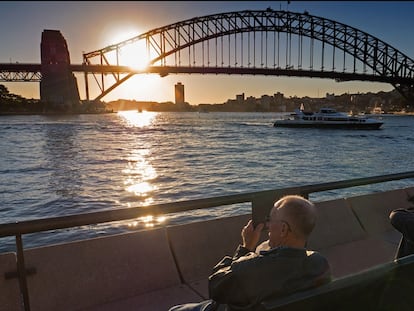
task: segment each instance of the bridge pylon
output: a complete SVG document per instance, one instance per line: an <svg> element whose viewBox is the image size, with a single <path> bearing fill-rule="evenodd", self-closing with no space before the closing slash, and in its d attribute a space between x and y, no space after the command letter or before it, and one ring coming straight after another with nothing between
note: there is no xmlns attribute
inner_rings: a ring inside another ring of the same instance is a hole
<svg viewBox="0 0 414 311"><path fill-rule="evenodd" d="M46 103L50 109L63 112L74 112L80 103L80 98L76 78L72 72L70 66L70 57L66 41L59 30L45 30L42 32L41 47L41 67L42 79L40 83L40 95L41 101Z"/></svg>

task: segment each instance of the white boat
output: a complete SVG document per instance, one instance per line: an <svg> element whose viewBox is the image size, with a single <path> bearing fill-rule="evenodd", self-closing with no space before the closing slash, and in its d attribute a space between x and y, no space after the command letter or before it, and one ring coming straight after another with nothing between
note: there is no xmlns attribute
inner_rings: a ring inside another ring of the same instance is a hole
<svg viewBox="0 0 414 311"><path fill-rule="evenodd" d="M380 107L375 106L370 112L370 114L375 115L385 114L385 111Z"/></svg>
<svg viewBox="0 0 414 311"><path fill-rule="evenodd" d="M332 108L322 108L317 112L308 112L303 109L302 105L300 109L294 109L296 111L283 119L277 120L274 123L274 127L285 127L308 128L323 128L354 129L378 129L382 126L383 122L377 119L359 115L349 115L343 112L339 112Z"/></svg>

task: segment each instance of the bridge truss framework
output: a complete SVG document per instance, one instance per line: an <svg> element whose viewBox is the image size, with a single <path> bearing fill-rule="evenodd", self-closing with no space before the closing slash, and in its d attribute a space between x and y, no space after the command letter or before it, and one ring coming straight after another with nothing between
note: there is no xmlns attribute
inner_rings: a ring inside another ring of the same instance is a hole
<svg viewBox="0 0 414 311"><path fill-rule="evenodd" d="M162 76L182 73L293 76L328 78L338 81L349 81L354 80L390 83L408 100L414 102L414 60L383 41L356 28L332 20L311 15L307 12L299 13L267 9L262 11L238 11L197 17L154 29L125 41L88 53L83 53L83 65L71 65L71 70L84 73L87 100L89 97L89 77L91 73L102 93L95 99L99 100L135 74L148 73L156 73ZM34 64L0 64L0 81L41 81L41 66ZM149 63L147 68L139 70L129 68L126 64L122 64L122 49L140 42L144 44Z"/></svg>

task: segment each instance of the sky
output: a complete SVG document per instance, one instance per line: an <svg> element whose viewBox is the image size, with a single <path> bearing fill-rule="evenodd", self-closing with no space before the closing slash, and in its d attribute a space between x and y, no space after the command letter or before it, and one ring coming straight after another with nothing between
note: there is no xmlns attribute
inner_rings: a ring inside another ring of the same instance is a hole
<svg viewBox="0 0 414 311"><path fill-rule="evenodd" d="M285 10L302 13L306 10L309 14L337 21L359 29L382 40L413 59L414 55L414 42L412 35L414 27L414 1L150 1L0 1L0 63L40 63L40 45L42 31L46 29L60 30L67 42L72 64L82 64L82 53L94 51L136 36L149 30L192 18L206 15L245 10L264 10L269 7L275 10ZM178 81L185 85L185 100L193 105L223 103L239 94L244 93L246 97L251 96L272 95L281 91L286 97L297 96L322 97L327 93L339 95L345 93L390 91L394 88L390 84L369 82L336 82L330 79L235 75L170 75L163 77L154 74L136 75L102 98L106 102L119 99L129 99L143 101L174 102L174 86ZM40 98L39 83L31 82L0 82L8 88L10 92L29 98ZM81 99L85 99L84 79L82 74L76 74ZM97 84L90 84L91 97L98 96Z"/></svg>

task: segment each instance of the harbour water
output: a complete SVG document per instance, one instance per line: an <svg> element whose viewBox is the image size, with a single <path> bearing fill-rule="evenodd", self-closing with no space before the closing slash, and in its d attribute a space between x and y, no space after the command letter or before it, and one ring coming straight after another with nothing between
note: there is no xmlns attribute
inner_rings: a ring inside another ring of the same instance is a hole
<svg viewBox="0 0 414 311"><path fill-rule="evenodd" d="M275 113L166 113L129 111L120 113L92 115L52 116L0 116L0 222L4 223L122 208L256 191L396 173L414 170L414 116L381 115L384 124L379 131L273 128L273 121L282 115ZM154 226L245 213L251 207L240 205L217 209L213 212L199 210L164 219L144 219L24 236L24 245L28 247L134 230L147 226ZM315 194L310 198L317 201L357 194L363 191L382 191L406 186L410 179L388 183ZM14 238L0 238L0 252L14 251Z"/></svg>

